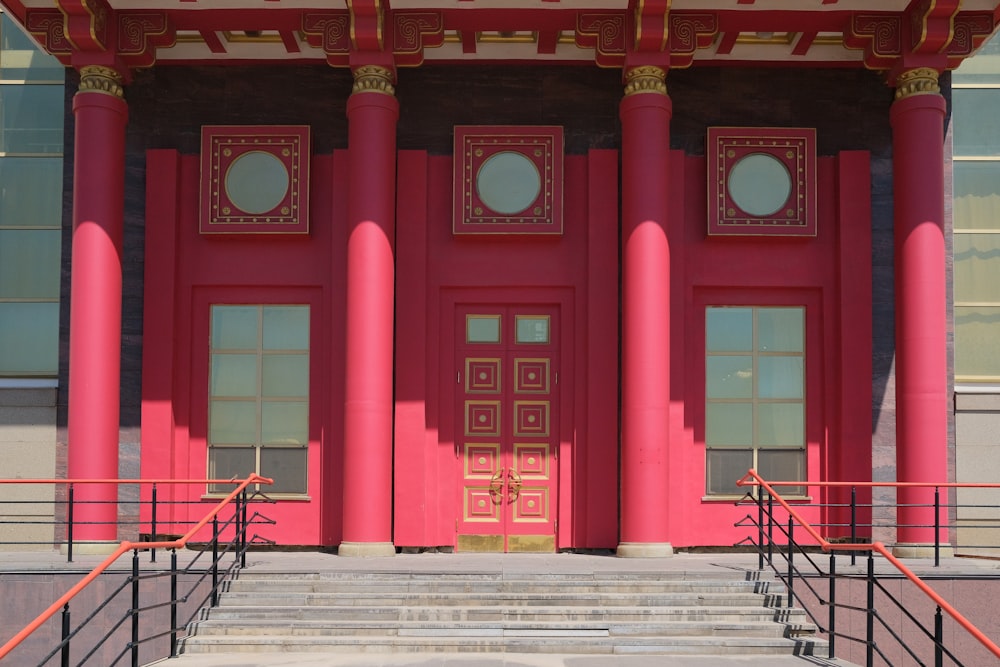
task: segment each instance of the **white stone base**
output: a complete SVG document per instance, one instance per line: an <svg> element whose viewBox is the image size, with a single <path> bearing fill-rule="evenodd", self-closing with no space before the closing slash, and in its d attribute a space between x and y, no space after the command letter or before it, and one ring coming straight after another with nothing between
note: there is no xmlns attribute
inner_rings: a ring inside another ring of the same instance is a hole
<svg viewBox="0 0 1000 667"><path fill-rule="evenodd" d="M119 546L121 542L93 541L75 541L73 543L73 555L108 555L114 552ZM60 547L60 552L63 556L68 554L68 545L63 543Z"/></svg>
<svg viewBox="0 0 1000 667"><path fill-rule="evenodd" d="M618 545L616 553L618 557L627 558L665 558L674 556L673 548L670 543L629 543L625 542Z"/></svg>
<svg viewBox="0 0 1000 667"><path fill-rule="evenodd" d="M396 556L396 551L395 546L390 542L342 542L338 548L338 555L346 557L377 557Z"/></svg>
<svg viewBox="0 0 1000 667"><path fill-rule="evenodd" d="M898 558L933 559L935 555L935 552L933 543L915 543L913 544L896 544L891 551L894 556ZM939 548L939 553L941 558L950 558L954 556L954 551L951 545L943 544Z"/></svg>

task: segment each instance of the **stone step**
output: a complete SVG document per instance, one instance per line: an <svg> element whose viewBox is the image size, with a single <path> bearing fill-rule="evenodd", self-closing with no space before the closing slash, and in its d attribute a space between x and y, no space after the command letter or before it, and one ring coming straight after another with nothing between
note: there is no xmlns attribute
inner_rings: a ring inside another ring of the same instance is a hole
<svg viewBox="0 0 1000 667"><path fill-rule="evenodd" d="M804 624L781 625L770 620L745 620L738 622L725 622L714 620L615 621L599 620L571 621L563 620L548 622L542 628L534 621L500 621L486 622L460 621L456 622L426 621L321 620L297 621L290 633L288 623L277 623L271 619L243 619L237 624L211 619L195 623L189 630L200 636L329 636L368 635L406 637L435 636L444 637L515 636L526 633L545 633L549 636L596 636L617 637L640 636L742 636L765 637L801 636L815 633L815 626Z"/></svg>
<svg viewBox="0 0 1000 667"><path fill-rule="evenodd" d="M640 622L701 621L732 622L765 621L780 623L804 622L805 613L802 609L772 608L761 606L717 606L711 607L689 606L676 607L664 606L649 607L551 606L498 608L478 606L416 607L384 606L363 607L338 605L334 606L293 606L275 607L263 605L243 606L225 605L203 612L203 620L224 621L281 619L286 622L345 621L386 622L483 622L518 621L546 624L557 622L610 621L619 622Z"/></svg>
<svg viewBox="0 0 1000 667"><path fill-rule="evenodd" d="M382 594L363 592L351 595L332 593L290 593L282 591L259 591L247 592L229 591L221 599L220 606L266 605L273 606L355 606L362 607L385 606L496 606L511 607L564 605L568 607L591 606L742 606L753 604L764 606L781 606L784 595L732 592L687 592L661 595L651 594L591 593L557 592L530 593L504 592L409 593L391 592Z"/></svg>
<svg viewBox="0 0 1000 667"><path fill-rule="evenodd" d="M611 641L609 637L575 633L565 636L553 636L544 631L524 632L500 636L399 637L347 636L334 637L284 636L230 636L216 637L192 636L180 641L180 652L217 653L307 652L318 651L334 653L547 653L584 655L607 654L709 655L786 655L791 654L802 655L821 654L825 649L823 643L808 639L749 637L691 636L673 637L621 637Z"/></svg>
<svg viewBox="0 0 1000 667"><path fill-rule="evenodd" d="M581 595L598 593L661 594L688 592L724 592L779 593L784 591L783 585L774 582L752 581L731 582L707 580L648 582L606 581L526 580L483 581L467 579L439 581L430 579L412 580L403 579L382 581L364 580L330 580L320 579L299 581L279 578L241 578L227 584L226 591L237 592L278 590L288 593L432 593L447 594L476 591L482 593L544 593L554 590Z"/></svg>
<svg viewBox="0 0 1000 667"><path fill-rule="evenodd" d="M698 655L804 655L813 651L815 629L802 610L783 607L787 594L783 586L767 577L734 573L732 581L717 576L660 576L655 573L602 575L533 573L357 572L293 573L246 571L225 587L218 607L203 611L180 646L183 653L279 652L378 653L462 653Z"/></svg>

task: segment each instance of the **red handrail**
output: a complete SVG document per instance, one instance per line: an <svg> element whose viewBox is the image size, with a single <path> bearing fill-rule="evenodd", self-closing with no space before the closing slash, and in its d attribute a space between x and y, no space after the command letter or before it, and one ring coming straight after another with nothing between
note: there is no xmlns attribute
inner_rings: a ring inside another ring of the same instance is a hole
<svg viewBox="0 0 1000 667"><path fill-rule="evenodd" d="M794 518L819 544L824 551L876 551L905 576L971 635L977 639L987 650L1000 658L1000 648L972 623L940 596L917 575L891 553L882 542L874 542L870 544L852 544L830 543L787 502L774 489L772 485L818 486L905 487L995 487L1000 488L1000 484L929 483L871 482L767 482L752 469L737 482L737 486L760 486Z"/></svg>
<svg viewBox="0 0 1000 667"><path fill-rule="evenodd" d="M253 474L244 480L183 536L173 541L151 542L142 542L122 541L117 549L75 585L0 648L0 661L16 647L63 607L88 585L109 567L123 554L136 549L169 549L184 548L188 541L240 493L252 483L272 484L274 480ZM154 481L158 483L232 483L237 480L63 480L0 480L0 483L62 483L66 482L79 483L145 483Z"/></svg>

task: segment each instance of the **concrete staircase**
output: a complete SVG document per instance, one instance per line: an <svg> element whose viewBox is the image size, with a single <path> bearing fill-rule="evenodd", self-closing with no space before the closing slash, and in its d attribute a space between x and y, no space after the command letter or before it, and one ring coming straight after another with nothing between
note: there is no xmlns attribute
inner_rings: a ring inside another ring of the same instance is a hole
<svg viewBox="0 0 1000 667"><path fill-rule="evenodd" d="M756 573L732 573L752 580L729 580L700 573L601 573L589 574L402 572L343 571L316 573L243 573L226 587L217 608L203 611L179 649L185 654L266 652L382 653L497 653L682 655L825 655L825 643L813 637L815 629L802 610L784 608L784 586Z"/></svg>

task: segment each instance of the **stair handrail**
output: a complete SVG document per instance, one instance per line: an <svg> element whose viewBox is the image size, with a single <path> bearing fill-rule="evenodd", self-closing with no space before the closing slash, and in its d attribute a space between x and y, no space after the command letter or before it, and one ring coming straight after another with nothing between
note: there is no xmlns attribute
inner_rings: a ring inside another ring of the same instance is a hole
<svg viewBox="0 0 1000 667"><path fill-rule="evenodd" d="M867 552L874 551L881 555L902 574L914 584L957 623L994 655L1000 658L1000 647L988 637L984 633L928 585L914 572L897 558L879 541L868 543L831 543L795 510L774 488L772 484L762 478L755 469L750 469L741 479L736 482L737 486L757 486L764 489L772 499L781 505L797 523L813 537L824 552L841 551L845 552L860 551ZM911 487L946 486L967 486L960 483L937 484L931 483L895 482L866 483L869 486ZM806 482L810 486L850 486L853 482L840 482L822 483ZM800 481L794 485L803 486L804 482ZM777 484L789 484L786 482L773 482Z"/></svg>
<svg viewBox="0 0 1000 667"><path fill-rule="evenodd" d="M9 653L59 611L124 554L134 550L163 549L184 549L193 538L202 529L251 484L273 484L273 480L253 473L243 480L227 495L223 498L200 520L184 535L172 541L153 541L135 542L127 540L120 542L118 547L63 595L3 645L0 649L0 660L4 659ZM152 480L74 480L78 482L103 483L126 483L147 482ZM219 483L238 481L236 480L207 480ZM73 480L50 480L60 482L75 481ZM202 483L206 480L185 480Z"/></svg>

